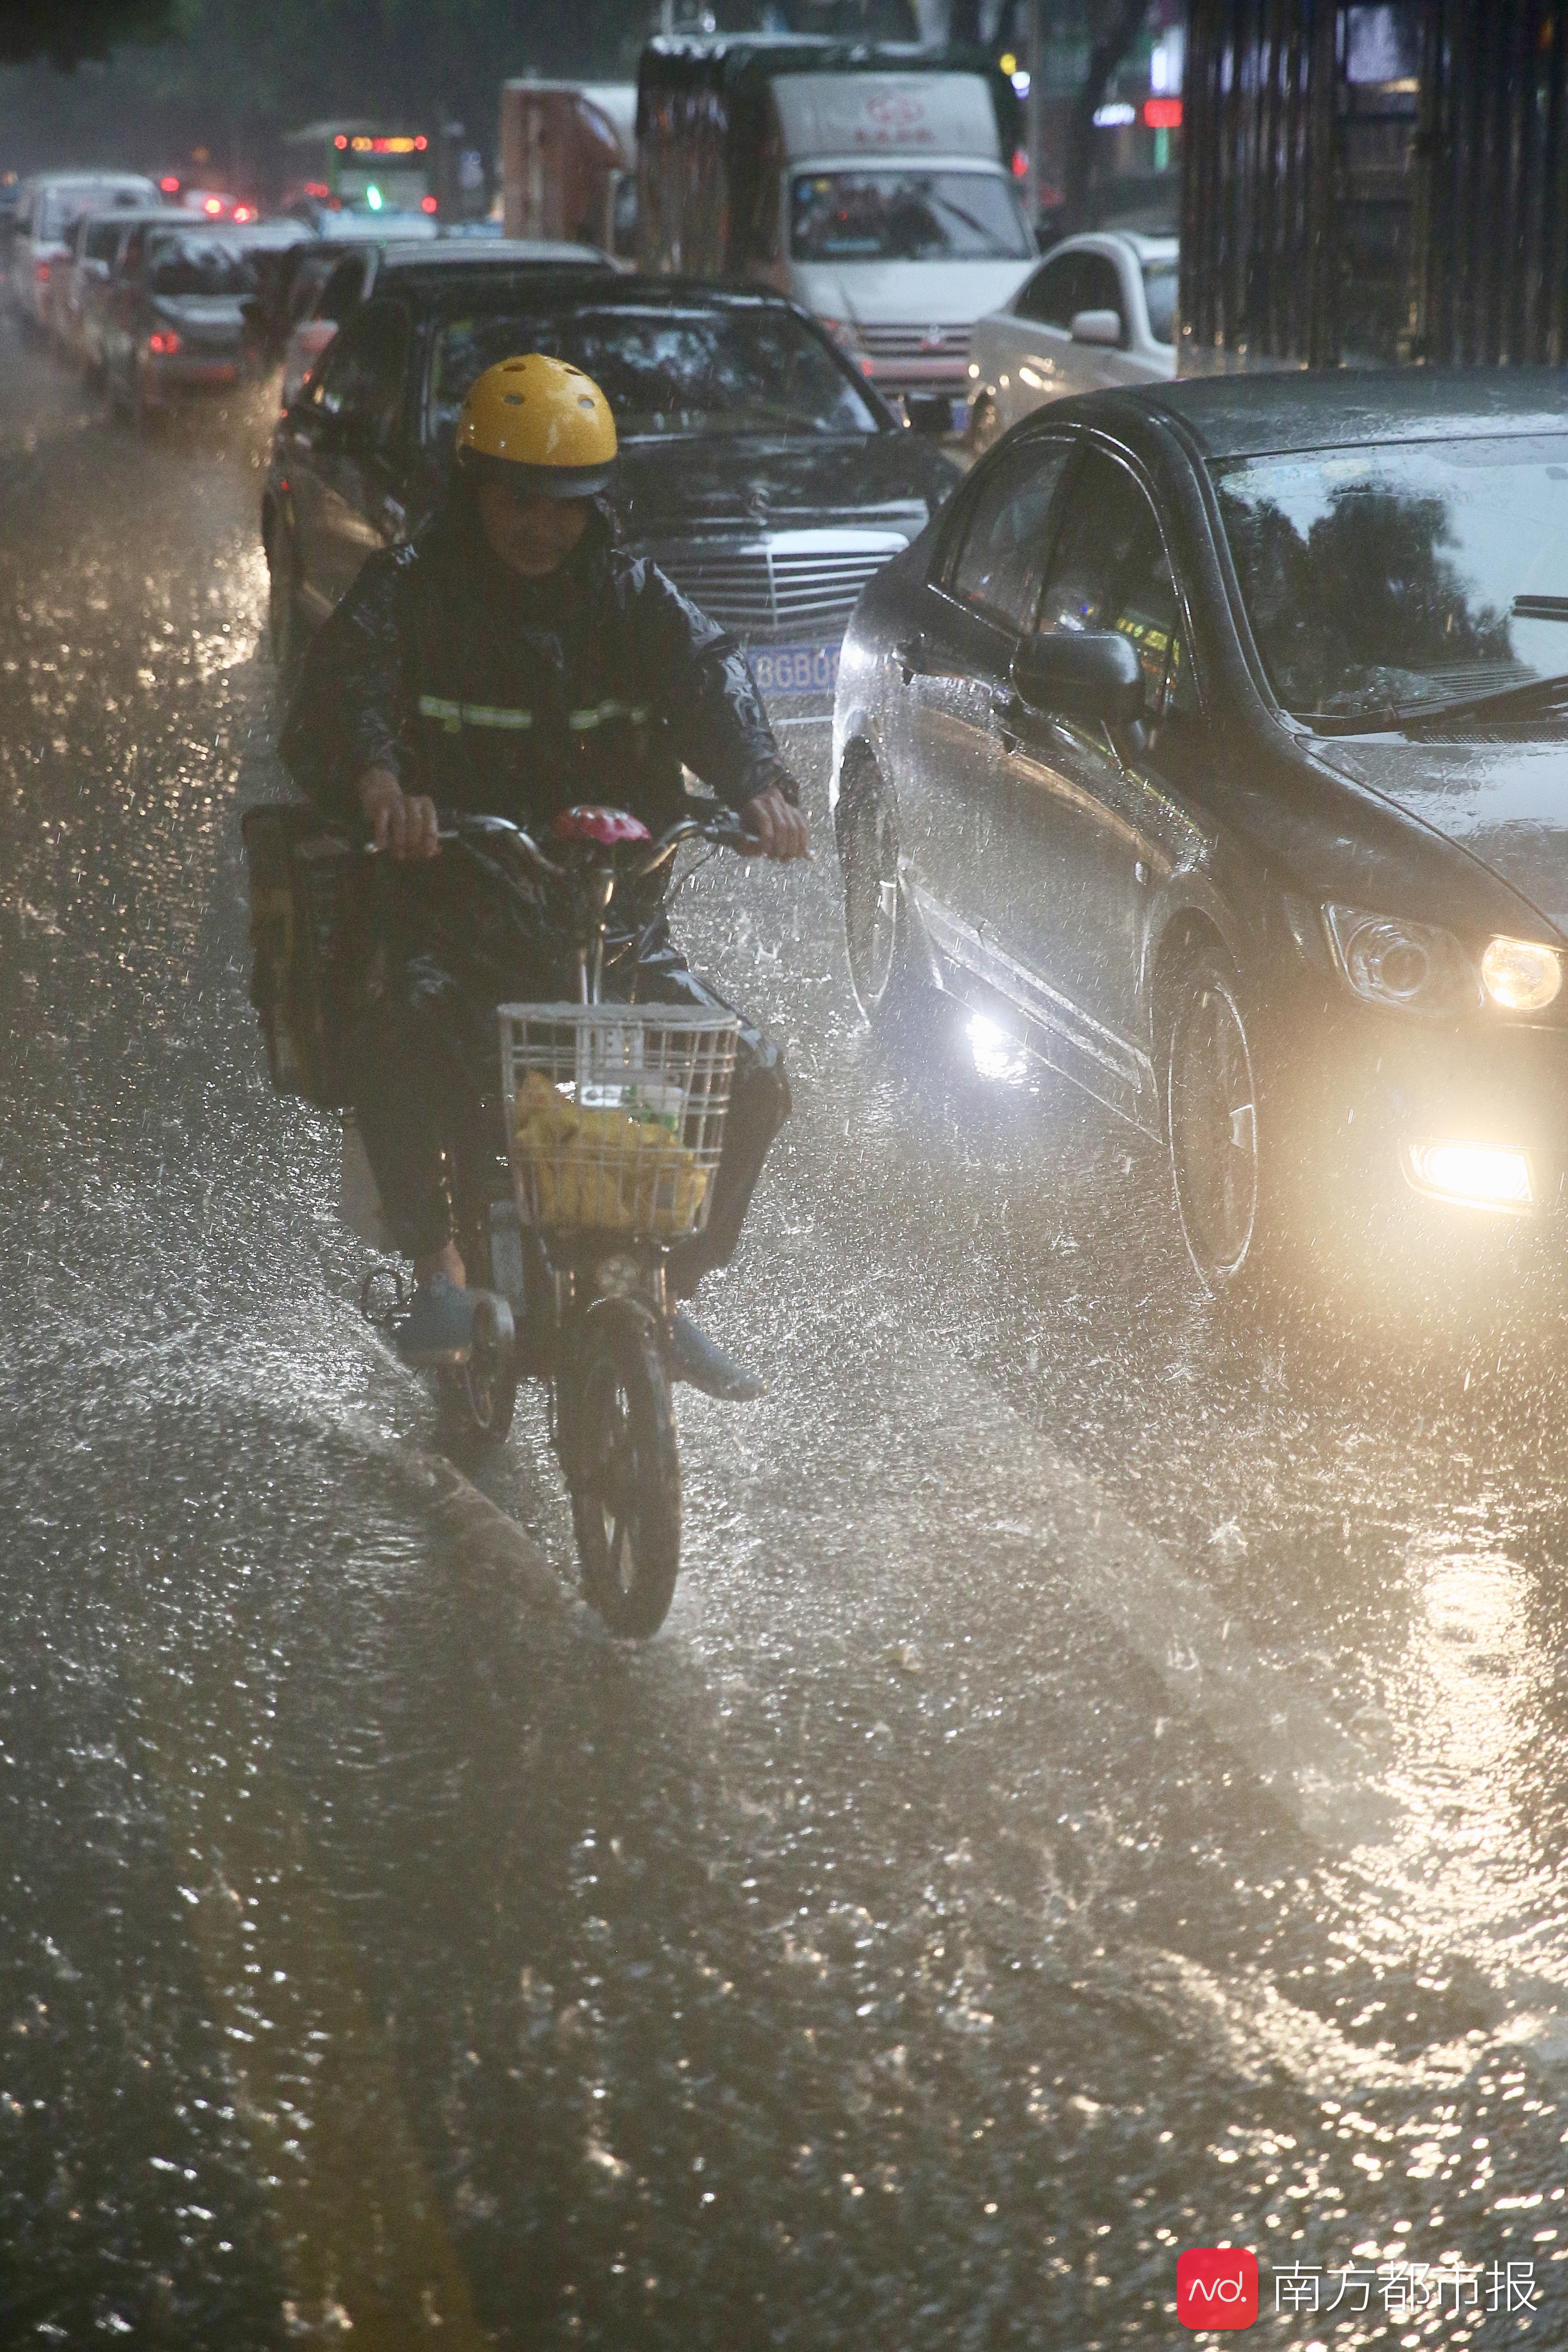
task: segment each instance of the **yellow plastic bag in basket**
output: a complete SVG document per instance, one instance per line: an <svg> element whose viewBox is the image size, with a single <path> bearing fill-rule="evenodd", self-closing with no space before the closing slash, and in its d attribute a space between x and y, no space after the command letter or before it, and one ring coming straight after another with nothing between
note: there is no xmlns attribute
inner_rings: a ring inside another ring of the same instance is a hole
<svg viewBox="0 0 1568 2352"><path fill-rule="evenodd" d="M539 1223L673 1234L689 1232L700 1213L710 1171L699 1166L695 1152L677 1142L657 1121L635 1118L620 1109L581 1108L566 1099L541 1072L528 1072L519 1087L514 1129L515 1158L531 1177Z"/></svg>

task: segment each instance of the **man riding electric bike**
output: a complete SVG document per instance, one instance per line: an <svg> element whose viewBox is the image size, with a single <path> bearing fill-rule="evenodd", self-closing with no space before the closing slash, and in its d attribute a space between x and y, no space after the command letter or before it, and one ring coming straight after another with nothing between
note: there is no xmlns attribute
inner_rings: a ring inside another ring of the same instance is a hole
<svg viewBox="0 0 1568 2352"><path fill-rule="evenodd" d="M395 907L356 1052L355 1115L395 1243L414 1263L416 1296L395 1335L410 1364L450 1363L468 1344L475 1310L454 1233L451 1169L463 1151L494 1150L494 1139L475 1133L494 1059L497 1003L566 994L569 942L552 931L544 899L528 921L477 887L464 862L442 857L438 811L505 818L542 837L566 808L596 803L627 812L659 835L688 808L683 765L738 814L756 854L784 861L809 854L807 826L741 648L649 562L619 548L607 497L618 458L616 427L604 393L579 369L534 352L487 369L463 403L450 494L411 544L372 556L310 647L281 740L293 779L328 815L363 821L400 871ZM777 1046L742 1021L723 1147L705 1228L669 1251L668 1288L679 1298L732 1255L753 1186L791 1100ZM668 867L641 886L605 944L606 994L703 1009L721 1004L672 946L659 906ZM678 1314L672 1327L674 1370L718 1396L754 1396L762 1385Z"/></svg>

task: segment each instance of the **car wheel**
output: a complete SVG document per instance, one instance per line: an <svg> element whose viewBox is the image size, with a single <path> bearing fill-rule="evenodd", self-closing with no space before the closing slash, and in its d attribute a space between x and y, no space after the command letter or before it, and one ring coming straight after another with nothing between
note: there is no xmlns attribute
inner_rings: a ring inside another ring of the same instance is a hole
<svg viewBox="0 0 1568 2352"><path fill-rule="evenodd" d="M1170 1025L1166 1097L1168 1131L1178 1215L1193 1264L1209 1294L1219 1297L1237 1291L1258 1276L1266 1255L1255 1065L1237 977L1220 950L1203 948L1195 951L1180 976Z"/></svg>
<svg viewBox="0 0 1568 2352"><path fill-rule="evenodd" d="M838 824L838 842L844 878L846 938L852 984L859 1008L873 1025L892 1022L912 1006L919 995L919 965L913 940L913 918L900 874L897 825L888 796L875 770L868 764L846 781Z"/></svg>
<svg viewBox="0 0 1568 2352"><path fill-rule="evenodd" d="M973 457L978 457L985 454L1000 437L1004 428L997 402L990 393L978 395L972 408L966 436L966 446Z"/></svg>

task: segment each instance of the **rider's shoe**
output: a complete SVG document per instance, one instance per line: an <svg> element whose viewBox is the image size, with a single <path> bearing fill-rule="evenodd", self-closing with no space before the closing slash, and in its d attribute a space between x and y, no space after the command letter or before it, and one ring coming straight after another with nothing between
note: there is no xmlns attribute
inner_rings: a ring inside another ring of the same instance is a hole
<svg viewBox="0 0 1568 2352"><path fill-rule="evenodd" d="M671 1319L669 1361L674 1379L688 1381L713 1398L736 1402L754 1401L766 1393L766 1382L710 1339L686 1314L679 1313Z"/></svg>
<svg viewBox="0 0 1568 2352"><path fill-rule="evenodd" d="M400 1357L406 1365L417 1368L465 1362L469 1353L475 1309L473 1295L438 1273L416 1288L409 1313L394 1326L393 1336Z"/></svg>

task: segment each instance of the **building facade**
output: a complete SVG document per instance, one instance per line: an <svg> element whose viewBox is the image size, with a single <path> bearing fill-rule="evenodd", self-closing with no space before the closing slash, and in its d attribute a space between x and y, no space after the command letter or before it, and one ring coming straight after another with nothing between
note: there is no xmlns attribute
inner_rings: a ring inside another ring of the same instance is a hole
<svg viewBox="0 0 1568 2352"><path fill-rule="evenodd" d="M1191 373L1258 365L1562 362L1568 357L1568 15L1561 0L1385 0L1384 5L1337 5L1337 0L1192 0L1187 57L1182 226L1181 367Z"/></svg>

